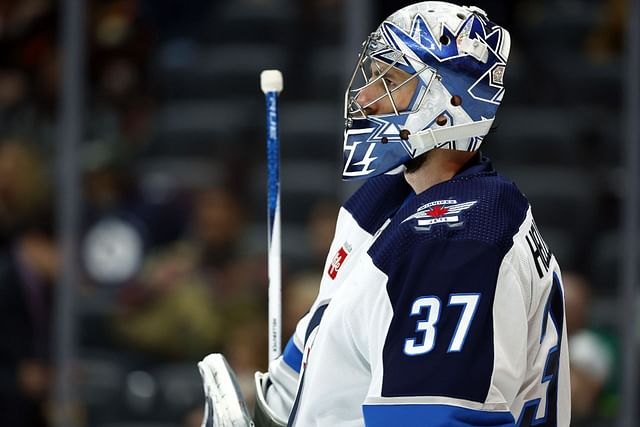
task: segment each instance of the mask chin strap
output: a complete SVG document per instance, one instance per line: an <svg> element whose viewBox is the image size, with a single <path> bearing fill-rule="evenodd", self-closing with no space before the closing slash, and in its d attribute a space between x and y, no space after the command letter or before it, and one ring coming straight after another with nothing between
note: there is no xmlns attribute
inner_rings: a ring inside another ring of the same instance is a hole
<svg viewBox="0 0 640 427"><path fill-rule="evenodd" d="M410 134L408 139L412 147L416 150L415 152L421 154L430 150L438 147L449 141L453 141L457 140L486 135L490 129L494 119L485 119L475 122L453 126L435 129L429 128L414 134ZM465 148L459 151L467 151Z"/></svg>

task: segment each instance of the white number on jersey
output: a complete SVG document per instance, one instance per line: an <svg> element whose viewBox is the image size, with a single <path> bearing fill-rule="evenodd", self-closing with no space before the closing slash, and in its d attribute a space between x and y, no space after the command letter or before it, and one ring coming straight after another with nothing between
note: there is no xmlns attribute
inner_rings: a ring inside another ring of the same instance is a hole
<svg viewBox="0 0 640 427"><path fill-rule="evenodd" d="M405 340L404 353L409 356L414 356L426 354L434 349L437 332L436 326L440 317L441 309L441 302L439 298L435 296L427 296L416 299L412 305L410 316L420 315L423 311L423 309L427 309L427 317L417 321L416 326L416 332L421 332L422 336L420 340L416 337L408 338ZM459 352L462 350L465 340L473 319L481 294L451 294L449 298L448 306L463 305L463 309L454 334L449 346L447 352Z"/></svg>

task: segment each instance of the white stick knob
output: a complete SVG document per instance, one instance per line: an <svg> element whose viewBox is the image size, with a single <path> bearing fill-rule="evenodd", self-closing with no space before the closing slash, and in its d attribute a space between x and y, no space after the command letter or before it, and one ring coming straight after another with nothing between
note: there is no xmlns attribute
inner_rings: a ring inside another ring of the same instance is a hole
<svg viewBox="0 0 640 427"><path fill-rule="evenodd" d="M262 71L260 76L261 90L265 93L274 91L280 93L283 89L283 78L282 73L278 70L266 70Z"/></svg>

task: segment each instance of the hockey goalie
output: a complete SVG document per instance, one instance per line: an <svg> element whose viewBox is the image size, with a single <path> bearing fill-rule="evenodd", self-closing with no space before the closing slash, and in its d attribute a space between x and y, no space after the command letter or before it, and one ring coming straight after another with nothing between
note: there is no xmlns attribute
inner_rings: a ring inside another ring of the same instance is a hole
<svg viewBox="0 0 640 427"><path fill-rule="evenodd" d="M252 419L234 382L233 374L221 355L210 355L200 363L207 399L205 426L379 427L570 426L570 392L563 289L560 267L535 224L529 202L512 181L499 174L480 150L504 95L504 77L510 46L509 32L491 21L480 8L430 1L407 6L390 15L365 41L345 97L344 179L367 179L340 209L334 239L326 262L317 300L301 320L280 357L270 367L268 373L256 373L257 405Z"/></svg>

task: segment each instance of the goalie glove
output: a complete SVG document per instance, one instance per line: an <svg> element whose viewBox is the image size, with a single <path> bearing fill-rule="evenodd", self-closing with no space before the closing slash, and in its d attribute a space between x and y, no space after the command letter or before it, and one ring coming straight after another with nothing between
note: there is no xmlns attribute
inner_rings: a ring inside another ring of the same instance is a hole
<svg viewBox="0 0 640 427"><path fill-rule="evenodd" d="M205 410L202 427L254 427L255 425L251 419L244 399L240 390L233 371L222 354L217 353L209 355L197 364L203 381L205 396Z"/></svg>

